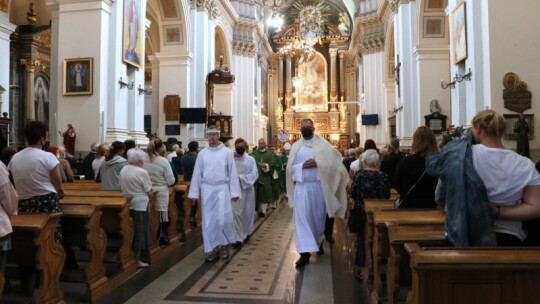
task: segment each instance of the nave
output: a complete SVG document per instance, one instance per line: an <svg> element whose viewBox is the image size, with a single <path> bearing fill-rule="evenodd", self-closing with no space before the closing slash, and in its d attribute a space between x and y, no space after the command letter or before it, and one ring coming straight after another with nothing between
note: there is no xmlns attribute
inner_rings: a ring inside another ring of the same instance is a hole
<svg viewBox="0 0 540 304"><path fill-rule="evenodd" d="M334 228L334 244L324 243L325 254L321 256L313 254L309 264L301 270L295 270L294 263L298 257L295 247L292 218L292 210L284 201L279 207L264 218L257 220L254 233L246 244L237 250L231 250L231 258L213 263L206 263L202 245L201 229L197 228L178 249L158 260L147 269L141 269L125 283L100 299L97 303L250 303L258 304L269 303L368 303L368 292L362 282L354 278L353 269L355 249L351 247L353 237L345 230L344 220L336 220ZM69 290L65 290L66 294L66 303L74 303L69 298Z"/></svg>

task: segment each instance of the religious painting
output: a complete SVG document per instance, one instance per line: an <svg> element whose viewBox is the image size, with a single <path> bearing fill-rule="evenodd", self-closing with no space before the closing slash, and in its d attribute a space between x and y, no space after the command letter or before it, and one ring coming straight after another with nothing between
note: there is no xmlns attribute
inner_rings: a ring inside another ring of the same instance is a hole
<svg viewBox="0 0 540 304"><path fill-rule="evenodd" d="M425 4L424 10L428 12L431 11L439 11L444 10L447 4L447 0L428 0L424 2Z"/></svg>
<svg viewBox="0 0 540 304"><path fill-rule="evenodd" d="M451 28L451 37L452 53L453 63L456 64L467 58L467 49L466 20L465 1L462 1L454 8L451 14L451 22L450 20Z"/></svg>
<svg viewBox="0 0 540 304"><path fill-rule="evenodd" d="M179 2L176 0L160 0L160 7L162 18L163 21L176 20L180 20L180 17L178 7L176 3Z"/></svg>
<svg viewBox="0 0 540 304"><path fill-rule="evenodd" d="M513 140L517 140L518 135L515 131L515 126L519 119L520 114L502 114L507 123L504 135L505 139ZM534 131L535 127L534 122L534 114L522 114L529 128L528 136L529 140L534 140Z"/></svg>
<svg viewBox="0 0 540 304"><path fill-rule="evenodd" d="M183 38L182 29L180 25L164 25L163 28L165 38L164 43L166 45L179 45L183 44Z"/></svg>
<svg viewBox="0 0 540 304"><path fill-rule="evenodd" d="M425 17L424 18L424 28L423 37L426 38L443 38L445 34L444 31L444 23L445 17L443 16L427 16Z"/></svg>
<svg viewBox="0 0 540 304"><path fill-rule="evenodd" d="M177 121L179 120L179 116L180 102L181 100L179 95L167 95L164 99L164 104L165 120L170 121Z"/></svg>
<svg viewBox="0 0 540 304"><path fill-rule="evenodd" d="M124 3L123 36L123 61L140 69L143 59L143 45L144 41L143 32L144 32L143 25L143 21L141 15L141 0L125 0Z"/></svg>
<svg viewBox="0 0 540 304"><path fill-rule="evenodd" d="M8 0L0 0L0 11L7 13L8 11Z"/></svg>
<svg viewBox="0 0 540 304"><path fill-rule="evenodd" d="M296 112L327 112L327 100L328 96L327 83L327 66L325 58L318 52L311 61L302 63L298 68L297 75L303 83L295 88L296 99L295 108Z"/></svg>
<svg viewBox="0 0 540 304"><path fill-rule="evenodd" d="M72 59L65 59L64 61L63 84L64 82L63 91L64 95L93 95L93 58L74 58Z"/></svg>
<svg viewBox="0 0 540 304"><path fill-rule="evenodd" d="M49 104L49 84L48 77L44 74L40 74L35 77L34 82L34 93L35 119L42 122L48 123L49 115L48 116Z"/></svg>

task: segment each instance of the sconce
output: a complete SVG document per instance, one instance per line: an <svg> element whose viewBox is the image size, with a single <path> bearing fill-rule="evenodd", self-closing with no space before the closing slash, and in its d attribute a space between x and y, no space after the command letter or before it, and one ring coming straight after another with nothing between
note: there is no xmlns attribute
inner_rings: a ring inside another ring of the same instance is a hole
<svg viewBox="0 0 540 304"><path fill-rule="evenodd" d="M441 80L441 88L443 89L447 89L448 87L453 88L455 88L456 81L455 80L451 82L447 82L442 79Z"/></svg>
<svg viewBox="0 0 540 304"><path fill-rule="evenodd" d="M126 87L130 90L132 90L134 86L134 82L133 82L130 84L127 83L122 80L122 77L120 77L120 80L118 82L120 86L120 90L121 89L125 87Z"/></svg>
<svg viewBox="0 0 540 304"><path fill-rule="evenodd" d="M140 83L138 89L139 95L150 95L152 94L152 90L151 88L145 89L143 89L141 85Z"/></svg>
<svg viewBox="0 0 540 304"><path fill-rule="evenodd" d="M459 83L465 80L471 80L472 72L470 68L469 67L469 72L467 74L461 75L456 74L455 78L454 76L454 81Z"/></svg>

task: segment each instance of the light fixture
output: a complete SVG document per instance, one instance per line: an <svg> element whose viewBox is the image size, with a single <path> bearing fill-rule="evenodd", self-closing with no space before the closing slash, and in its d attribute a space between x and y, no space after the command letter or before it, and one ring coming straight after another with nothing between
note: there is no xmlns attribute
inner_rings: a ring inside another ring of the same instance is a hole
<svg viewBox="0 0 540 304"><path fill-rule="evenodd" d="M455 80L451 82L446 82L445 80L441 79L441 88L443 89L447 89L448 87L453 88L455 88L456 81Z"/></svg>
<svg viewBox="0 0 540 304"><path fill-rule="evenodd" d="M150 95L152 94L152 90L150 86L148 89L143 89L140 83L138 89L139 95Z"/></svg>
<svg viewBox="0 0 540 304"><path fill-rule="evenodd" d="M472 74L472 71L469 67L469 72L467 74L461 75L456 74L455 78L454 76L454 81L459 83L465 80L469 80L470 82Z"/></svg>
<svg viewBox="0 0 540 304"><path fill-rule="evenodd" d="M130 90L132 90L134 86L134 82L131 82L131 84L129 84L123 81L121 76L120 79L118 82L120 86L120 89L124 89L122 88L126 87Z"/></svg>
<svg viewBox="0 0 540 304"><path fill-rule="evenodd" d="M272 7L271 5L272 13L271 18L267 20L267 25L271 27L273 27L277 29L277 31L281 30L281 26L283 25L284 21L284 19L282 15L278 12L279 6L280 5L276 4L276 0L274 0Z"/></svg>

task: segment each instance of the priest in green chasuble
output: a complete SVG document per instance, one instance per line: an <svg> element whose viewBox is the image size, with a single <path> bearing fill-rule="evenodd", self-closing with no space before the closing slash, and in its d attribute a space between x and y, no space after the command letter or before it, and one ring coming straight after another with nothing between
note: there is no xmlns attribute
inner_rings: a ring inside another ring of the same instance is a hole
<svg viewBox="0 0 540 304"><path fill-rule="evenodd" d="M261 138L258 142L258 149L253 151L250 155L256 159L258 170L258 179L256 185L256 201L259 208L258 216L263 217L266 215L268 204L274 203L273 182L273 176L274 170L278 170L281 169L281 164L278 158L272 152L267 149L267 145L265 140Z"/></svg>

